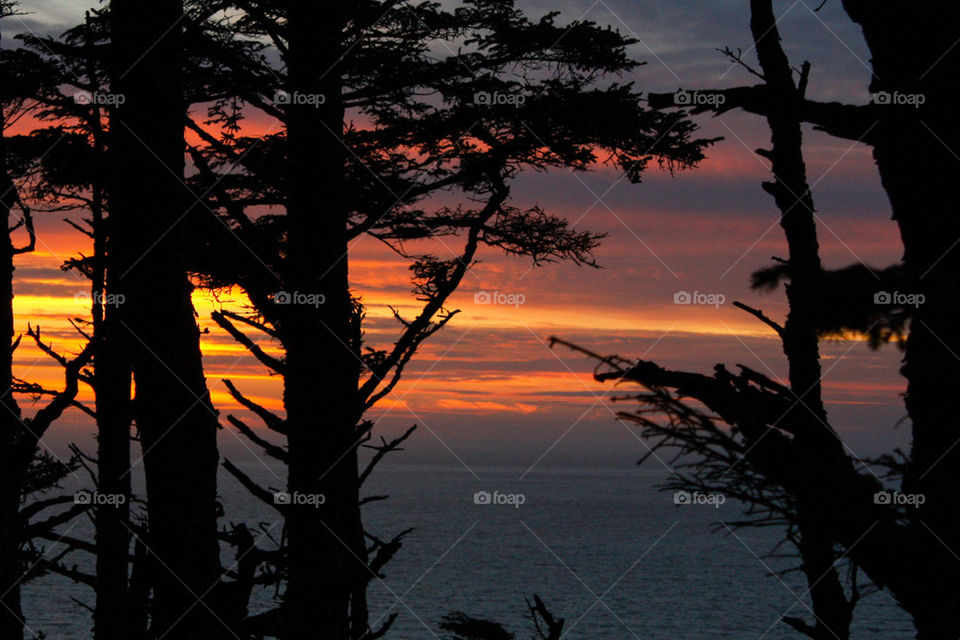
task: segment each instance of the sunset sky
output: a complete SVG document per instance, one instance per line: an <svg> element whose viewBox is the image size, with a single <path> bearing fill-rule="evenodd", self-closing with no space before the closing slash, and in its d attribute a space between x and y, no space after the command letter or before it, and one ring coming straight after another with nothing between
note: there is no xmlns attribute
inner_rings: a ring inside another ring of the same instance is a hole
<svg viewBox="0 0 960 640"><path fill-rule="evenodd" d="M405 459L469 465L494 462L525 467L596 463L630 464L646 450L629 429L614 419L614 407L604 396L618 391L592 381L590 362L568 351L548 349L544 340L553 334L600 352L655 360L665 366L709 372L715 362L740 363L781 378L786 370L780 347L771 330L729 304L737 299L779 318L784 312L783 293L759 294L749 291L749 274L786 252L773 201L759 186L770 177L766 162L752 151L768 144L769 134L763 119L732 112L719 118L700 117L703 136L724 136L698 169L671 176L652 169L641 185L631 185L609 167L586 174L564 172L524 175L512 186L517 206L539 205L574 222L576 227L610 234L596 254L601 270L563 264L531 269L528 262L487 250L452 302L462 313L425 347L394 394L374 412L386 432L416 423L422 430L408 445ZM534 15L558 8L565 20L583 18L610 25L642 41L631 48L635 58L648 62L632 77L645 92L735 86L757 80L715 50L726 46L743 49L745 59L753 62L746 3L730 1L578 1L520 3ZM856 262L885 267L900 259L899 238L867 147L807 131L805 152L817 209L823 261L831 269ZM869 455L903 442L908 430L894 428L904 414L898 352L893 346L872 353L863 342L837 341L823 345L824 384L829 415L856 455ZM861 37L834 0L815 13L816 2L775 2L788 54L795 64L811 60L810 98L867 103L870 59ZM38 250L17 259L15 308L19 328L39 324L58 348L69 349L77 344L66 317L88 314L86 281L59 268L66 258L88 249L86 239L63 222L63 214L48 214L38 221ZM229 376L247 394L276 407L281 385L208 319L220 305L243 302L238 296L215 299L199 291L194 298L205 335L203 346L213 401L223 413L237 410L219 379ZM413 311L406 263L374 243L360 241L351 254L352 283L368 308L367 340L383 345L397 334L387 304ZM89 1L34 0L34 13L5 21L4 43L16 32L58 33L80 18ZM23 379L55 384L60 371L26 341L16 353L17 375ZM89 421L76 411L51 435L51 442L74 440L92 448ZM677 291L722 294L726 302L719 306L673 304ZM479 290L524 296L522 306L476 304ZM237 459L250 454L226 432L222 437L224 451ZM270 127L266 117L254 115L251 126ZM431 250L441 257L450 253L440 242Z"/></svg>

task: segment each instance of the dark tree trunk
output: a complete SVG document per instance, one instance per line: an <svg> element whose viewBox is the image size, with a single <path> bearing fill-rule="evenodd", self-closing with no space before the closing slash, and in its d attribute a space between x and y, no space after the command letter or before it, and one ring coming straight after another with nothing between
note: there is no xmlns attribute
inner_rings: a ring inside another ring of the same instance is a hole
<svg viewBox="0 0 960 640"><path fill-rule="evenodd" d="M822 396L818 327L818 286L821 270L813 197L808 184L803 154L800 106L805 76L797 86L789 61L782 48L771 0L751 0L751 27L761 67L775 106L767 116L773 144L768 155L776 181L763 186L774 198L781 213L781 223L789 248L788 262L790 282L787 286L789 313L780 334L789 367L790 388L796 400L791 411L801 413L809 428L796 434L794 444L827 466L847 464L839 438L828 424ZM830 529L823 524L824 514L817 504L819 496L809 491L800 491L797 496L801 562L813 603L815 624L804 631L813 638L848 638L852 611L846 598L834 563L835 555Z"/></svg>
<svg viewBox="0 0 960 640"><path fill-rule="evenodd" d="M107 307L106 318L95 318L94 331L99 340L95 358L94 381L97 415L98 457L98 490L104 493L126 496L122 505L98 509L96 520L96 593L97 601L94 618L96 640L130 640L139 637L129 625L130 606L128 588L131 533L129 521L129 508L131 491L130 474L130 389L131 375L124 332L115 315L115 309ZM105 254L95 251L98 260L102 260ZM104 289L95 285L94 290L102 293ZM98 228L94 233L103 233Z"/></svg>
<svg viewBox="0 0 960 640"><path fill-rule="evenodd" d="M806 579L812 603L812 611L816 618L813 625L808 629L808 635L819 640L841 640L849 638L855 602L848 600L835 564L836 553L830 527L824 525L826 517L823 511L817 508L815 499L799 500L798 514L802 568Z"/></svg>
<svg viewBox="0 0 960 640"><path fill-rule="evenodd" d="M291 94L322 94L326 100L319 107L294 103L287 109L288 160L287 189L287 253L282 280L290 293L324 295L325 303L318 306L295 304L284 310L281 336L286 352L284 401L288 422L289 464L288 491L292 494L323 494L326 503L319 507L291 505L287 513L289 578L285 599L285 637L291 640L346 640L351 635L351 593L362 578L365 552L359 521L356 448L357 392L360 370L354 311L348 283L347 246L347 214L344 203L345 148L337 136L342 135L344 118L340 74L335 65L340 56L345 3L326 3L310 0L288 2L289 88ZM367 614L359 612L354 601L353 617L365 628Z"/></svg>
<svg viewBox="0 0 960 640"><path fill-rule="evenodd" d="M773 147L768 153L776 181L762 185L774 198L781 215L780 221L789 247L788 263L790 280L787 290L789 313L781 335L784 351L789 363L790 385L797 398L796 412L812 414L823 426L798 435L810 447L840 457L843 452L838 439L832 429L826 425L826 415L822 398L817 314L819 297L817 291L821 268L812 194L809 189L802 151L802 137L798 89L794 82L790 65L782 49L770 0L751 0L752 16L751 25L761 66L770 91L779 98L779 108L771 109L767 119L771 130Z"/></svg>
<svg viewBox="0 0 960 640"><path fill-rule="evenodd" d="M20 502L24 472L19 453L24 436L19 407L12 393L12 367L13 355L11 349L14 334L13 291L14 253L8 230L11 210L15 203L14 185L7 175L5 166L0 166L0 223L3 233L0 239L0 340L4 341L0 355L0 446L0 640L21 640L23 636L23 621L20 600L20 582L22 575L20 552L22 529L19 516ZM3 141L0 137L0 163L5 156L2 152Z"/></svg>
<svg viewBox="0 0 960 640"><path fill-rule="evenodd" d="M194 203L182 181L184 169L184 102L181 81L181 42L182 0L162 0L146 3L135 0L116 0L112 5L112 34L113 48L112 90L126 99L111 118L112 149L109 247L112 292L126 297L118 313L137 388L132 413L141 437L146 477L153 593L152 632L177 638L207 640L225 635L225 630L203 598L219 583L220 574L216 492L217 449L216 440L217 421L203 375L199 338L183 251L184 218L192 212Z"/></svg>
<svg viewBox="0 0 960 640"><path fill-rule="evenodd" d="M799 106L802 118L833 135L871 145L881 181L890 201L903 243L905 271L914 288L900 293L922 294L926 300L913 312L902 373L907 380L906 406L912 425L911 459L903 481L903 491L924 495L924 505L907 510L910 526L903 528L871 504L865 487L845 468L820 469L807 485L821 484L819 498L834 539L846 546L850 556L878 584L887 587L914 618L921 640L960 638L960 568L954 552L960 545L960 424L953 395L960 384L960 331L955 330L960 313L960 205L954 195L960 134L956 119L954 86L960 71L960 47L956 46L955 26L960 20L960 6L949 0L937 0L907 5L889 0L842 0L847 14L861 27L872 56L871 91L886 98L866 107L806 101ZM730 104L768 117L785 109L780 98L754 86L723 90ZM771 477L777 477L775 466L768 468ZM868 536L862 532L876 524Z"/></svg>
<svg viewBox="0 0 960 640"><path fill-rule="evenodd" d="M129 522L131 487L130 471L131 373L124 331L115 305L107 304L104 296L114 288L106 286L108 270L113 278L120 274L107 266L107 226L103 184L94 184L92 190L91 217L93 240L92 306L93 330L98 342L94 359L94 388L96 408L98 454L97 458L98 490L104 493L125 496L122 504L99 509L96 515L96 604L94 612L94 636L96 640L135 640L141 636L130 626L131 605L128 590L131 534ZM100 126L101 108L94 104L91 122L97 155L102 158L104 151L104 132ZM91 63L88 75L96 78L97 69ZM88 38L88 48L93 49L92 40Z"/></svg>
<svg viewBox="0 0 960 640"><path fill-rule="evenodd" d="M902 372L908 381L906 403L913 434L910 471L904 481L904 491L924 494L926 502L912 513L915 532L926 543L913 554L917 576L906 606L915 618L921 640L960 637L960 571L952 552L960 547L960 452L960 425L954 396L960 384L960 333L957 329L960 310L960 208L955 193L960 135L956 115L955 83L960 71L960 52L956 47L956 25L960 19L960 9L955 2L942 1L906 5L889 1L844 0L844 6L851 18L861 26L871 53L874 72L870 90L922 95L925 101L920 107L891 105L881 109L874 136L874 156L884 188L889 197L904 245L904 262L909 273L917 279L916 291L927 298L913 316Z"/></svg>
<svg viewBox="0 0 960 640"><path fill-rule="evenodd" d="M141 539L135 539L134 543L133 560L130 568L129 591L129 608L125 616L133 638L147 638L150 591L150 555Z"/></svg>

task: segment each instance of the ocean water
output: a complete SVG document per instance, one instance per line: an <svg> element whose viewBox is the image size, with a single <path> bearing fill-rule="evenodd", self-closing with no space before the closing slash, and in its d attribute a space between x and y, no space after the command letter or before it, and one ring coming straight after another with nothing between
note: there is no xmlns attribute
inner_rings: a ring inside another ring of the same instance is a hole
<svg viewBox="0 0 960 640"><path fill-rule="evenodd" d="M770 574L790 565L765 557L777 539L775 531L741 530L731 533L720 523L722 534L711 533L711 525L737 519L741 512L737 503L675 505L672 495L653 488L665 475L654 469L613 469L539 468L524 476L525 469L385 464L371 477L366 495L390 494L390 500L371 503L366 509L367 530L384 539L413 526L399 554L385 569L385 580L373 582L370 597L372 622L397 612L398 618L388 638L414 640L446 637L437 628L441 616L455 610L501 622L520 639L531 636L524 599L538 593L555 615L565 618L568 640L609 639L798 639L798 634L778 620L784 614L813 619L802 575L795 573L779 578ZM70 599L93 603L88 589L51 575L26 585L23 602L30 629L52 638L89 638L91 625L89 613ZM884 591L863 599L857 608L854 638L911 638L909 619ZM278 537L280 527L272 510L249 499L231 478L222 478L221 491L228 521L249 523ZM253 462L244 470L267 486L280 487L279 471ZM259 593L252 610L269 607L271 594ZM70 535L89 535L90 522L80 521Z"/></svg>

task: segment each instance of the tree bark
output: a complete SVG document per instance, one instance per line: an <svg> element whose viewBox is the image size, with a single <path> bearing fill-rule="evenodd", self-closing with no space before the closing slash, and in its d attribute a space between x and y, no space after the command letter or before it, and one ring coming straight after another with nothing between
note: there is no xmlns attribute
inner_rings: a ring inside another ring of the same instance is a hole
<svg viewBox="0 0 960 640"><path fill-rule="evenodd" d="M22 577L20 550L22 527L19 512L24 470L19 457L20 444L24 437L20 409L12 391L13 375L12 371L13 355L11 348L14 332L13 295L14 250L8 232L10 215L16 200L15 188L6 171L6 166L0 166L0 223L3 233L0 239L0 340L5 341L0 346L0 433L0 595L0 640L21 640L23 636L23 618L20 601L20 581ZM4 163L3 140L0 136L0 163Z"/></svg>
<svg viewBox="0 0 960 640"><path fill-rule="evenodd" d="M130 607L128 586L131 533L129 521L129 509L131 493L130 408L131 374L130 364L125 355L128 350L125 333L113 309L107 308L107 318L94 321L94 333L99 339L95 360L94 381L97 421L98 463L98 490L103 493L125 496L123 503L98 509L96 520L96 604L94 616L94 635L97 640L131 640L138 637L129 620ZM95 250L96 261L106 257ZM94 290L103 293L105 288L95 286ZM103 232L102 228L94 230L95 235Z"/></svg>
<svg viewBox="0 0 960 640"><path fill-rule="evenodd" d="M282 279L289 293L324 295L325 303L318 306L295 304L284 310L280 335L286 351L286 373L283 399L287 415L289 455L288 491L292 494L322 494L326 501L321 507L291 504L286 515L289 577L285 598L285 638L343 640L359 633L355 625L366 627L366 614L351 597L365 569L365 547L359 519L356 446L357 394L360 372L358 338L348 278L347 214L344 195L345 149L339 138L344 126L340 71L336 67L340 56L346 4L299 0L287 2L288 56L288 91L293 95L324 95L323 105L291 104L287 110L288 157L286 255Z"/></svg>
<svg viewBox="0 0 960 640"><path fill-rule="evenodd" d="M821 268L813 199L808 183L803 155L800 106L803 96L793 77L793 71L781 45L771 0L751 0L751 27L761 68L774 105L767 115L773 144L769 154L775 181L763 186L773 196L781 213L781 223L789 248L788 264L790 279L787 289L789 312L780 335L788 362L790 387L797 401L789 411L812 415L813 420L802 420L810 426L796 434L794 444L829 466L848 464L839 439L828 423L822 396L818 327L819 284ZM829 528L823 525L824 512L817 506L818 496L808 491L797 493L797 516L800 539L799 550L817 621L809 632L813 638L848 638L852 612L843 590L834 562L834 547Z"/></svg>
<svg viewBox="0 0 960 640"><path fill-rule="evenodd" d="M952 550L960 549L960 451L960 424L954 395L960 383L960 333L956 327L960 312L960 229L960 207L954 194L960 133L956 117L954 87L960 68L954 27L960 19L960 8L955 3L942 1L905 5L888 1L844 0L844 6L851 18L861 26L872 57L874 73L870 91L922 95L925 101L919 107L890 105L880 110L876 126L874 157L902 236L905 268L916 280L917 291L926 297L912 318L902 372L907 380L906 406L912 425L911 465L903 485L904 492L924 494L926 503L911 512L914 533L924 541L924 553L915 553L917 576L908 609L914 616L921 640L960 637L960 573Z"/></svg>
<svg viewBox="0 0 960 640"><path fill-rule="evenodd" d="M109 248L113 292L125 296L118 309L136 385L133 416L141 437L147 492L153 595L152 632L178 638L207 640L224 636L226 630L203 597L220 582L216 487L218 457L216 441L217 420L204 379L199 340L183 252L184 218L195 209L183 183L184 159L181 25L183 8L181 0L161 0L145 3L134 0L116 0L112 5L112 91L126 98L111 116L112 149Z"/></svg>
<svg viewBox="0 0 960 640"><path fill-rule="evenodd" d="M131 372L123 328L115 305L107 304L105 295L112 292L113 282L107 287L107 277L117 278L117 269L109 268L107 250L108 222L105 216L105 185L98 182L91 189L91 224L93 243L93 264L91 281L93 330L97 345L94 360L94 388L96 412L98 453L97 458L98 490L104 493L124 496L124 500L116 505L98 509L96 516L96 573L94 621L94 636L96 640L135 640L142 635L130 625L131 605L128 588L131 534L129 522L131 490L131 462L130 439L131 415ZM106 146L105 133L101 125L102 111L100 105L92 105L90 123L96 155L103 158ZM87 76L96 80L99 71L93 61L94 45L89 15L86 24L86 44L89 57Z"/></svg>
<svg viewBox="0 0 960 640"><path fill-rule="evenodd" d="M882 524L850 552L876 583L887 586L914 618L921 640L960 637L960 571L953 550L960 548L960 476L955 472L960 460L960 426L953 396L960 382L960 333L955 329L960 310L960 209L954 187L960 135L955 113L954 85L960 69L960 54L953 25L960 21L960 5L944 0L905 5L888 0L842 0L847 13L861 28L872 58L871 92L910 97L915 103L897 104L893 100L858 106L800 100L799 117L836 136L871 145L883 188L888 195L904 247L904 270L916 287L907 293L923 294L925 301L913 312L902 373L907 380L906 408L912 423L911 459L903 481L902 491L924 495L924 504L907 512L911 526L901 533ZM767 116L783 108L766 85L719 90L727 98L722 107L700 107L693 111L739 109ZM867 505L844 504L833 494L825 496L834 537L847 545L860 539L856 523ZM673 103L666 95L654 95L650 103L663 107Z"/></svg>

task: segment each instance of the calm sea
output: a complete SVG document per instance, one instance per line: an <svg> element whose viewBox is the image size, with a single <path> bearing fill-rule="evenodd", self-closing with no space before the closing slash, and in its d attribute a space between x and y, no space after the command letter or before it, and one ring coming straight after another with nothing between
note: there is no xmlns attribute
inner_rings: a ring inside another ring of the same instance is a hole
<svg viewBox="0 0 960 640"><path fill-rule="evenodd" d="M444 637L437 625L443 614L455 610L501 622L521 639L530 636L524 601L536 592L556 615L565 618L569 640L606 639L795 639L799 635L778 621L784 613L813 620L802 576L795 573L779 578L770 574L790 566L766 557L776 540L776 532L748 530L711 534L711 525L740 517L737 503L675 505L673 495L653 489L664 477L658 470L630 468L616 470L538 468L525 476L522 468L474 468L472 473L463 467L384 464L370 480L366 495L390 494L390 500L369 504L366 513L368 529L382 539L413 526L400 553L387 567L384 582L375 581L371 592L372 620L400 614L389 639L410 640ZM56 576L30 582L24 593L26 616L32 632L44 632L49 639L90 637L89 613L70 599L93 603L90 591ZM867 597L858 605L854 638L906 638L912 634L908 619L884 592ZM220 487L228 521L247 521L278 537L280 528L269 508L257 508L232 479L224 478ZM268 486L283 486L272 470L252 462L245 470ZM89 522L80 521L70 535L89 535ZM268 607L269 594L261 594L253 609Z"/></svg>

